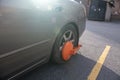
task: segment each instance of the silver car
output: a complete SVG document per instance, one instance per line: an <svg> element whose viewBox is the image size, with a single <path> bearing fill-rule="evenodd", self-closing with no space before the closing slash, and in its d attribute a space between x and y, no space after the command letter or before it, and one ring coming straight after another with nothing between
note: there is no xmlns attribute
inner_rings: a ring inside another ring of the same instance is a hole
<svg viewBox="0 0 120 80"><path fill-rule="evenodd" d="M27 71L34 68L35 67L50 60L56 63L64 63L68 61L71 57L72 56L68 56L66 57L70 57L65 60L62 55L62 50L66 42L71 41L74 47L79 45L78 44L79 38L81 36L85 29L85 9L82 3L77 3L76 1L72 0L0 0L0 79L10 80Z"/></svg>

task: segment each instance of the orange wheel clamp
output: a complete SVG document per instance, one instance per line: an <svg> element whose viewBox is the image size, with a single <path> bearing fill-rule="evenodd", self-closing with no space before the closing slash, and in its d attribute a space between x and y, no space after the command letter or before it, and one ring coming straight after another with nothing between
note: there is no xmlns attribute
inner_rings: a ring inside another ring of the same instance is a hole
<svg viewBox="0 0 120 80"><path fill-rule="evenodd" d="M64 45L62 51L62 58L66 61L70 59L72 55L75 55L80 48L81 47L83 46L81 45L79 45L76 47L75 48L72 42L73 41L67 41Z"/></svg>

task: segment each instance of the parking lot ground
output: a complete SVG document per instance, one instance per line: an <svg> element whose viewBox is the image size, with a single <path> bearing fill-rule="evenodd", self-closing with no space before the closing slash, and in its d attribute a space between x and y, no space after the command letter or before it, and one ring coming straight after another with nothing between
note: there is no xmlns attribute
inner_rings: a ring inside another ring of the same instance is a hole
<svg viewBox="0 0 120 80"><path fill-rule="evenodd" d="M100 63L101 67L96 78L96 80L120 80L120 21L114 22L105 22L91 21L87 21L87 26L86 30L82 36L80 40L80 42L83 46L78 53L78 54L73 57L68 63L60 65L56 64L48 63L44 65L39 67L23 76L18 80L92 80L87 78L92 72L92 71L97 63L98 60L104 51L106 47L106 45L109 45L111 47L107 53L107 54L104 60L102 59L103 60L103 64Z"/></svg>
<svg viewBox="0 0 120 80"><path fill-rule="evenodd" d="M100 71L98 76L97 79L98 80L120 80L120 50L119 52L120 46L120 35L119 37L120 31L120 21L106 22L91 21L87 21L87 27L85 32L82 37L80 41L81 44L83 44L83 48L81 50L82 55L85 56L90 59L94 61L97 61L102 52L100 51L104 50L105 46L107 45L111 46L111 48L109 54L107 56L105 61L103 65L104 66L106 66L104 67L102 67L101 71ZM105 67L107 68L105 70ZM112 74L113 73L115 74Z"/></svg>

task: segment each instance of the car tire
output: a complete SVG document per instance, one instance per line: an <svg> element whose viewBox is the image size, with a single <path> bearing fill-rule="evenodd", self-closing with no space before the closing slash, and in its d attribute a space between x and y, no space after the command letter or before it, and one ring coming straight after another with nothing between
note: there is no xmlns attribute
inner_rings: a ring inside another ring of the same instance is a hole
<svg viewBox="0 0 120 80"><path fill-rule="evenodd" d="M70 25L65 26L60 32L56 39L55 43L54 44L52 54L53 52L52 57L52 61L59 64L60 63L64 63L70 60L67 60L67 61L63 59L62 54L62 48L65 42L69 41L73 41L71 42L75 45L73 46L77 46L78 44L79 36L78 38L77 30L73 24L68 24Z"/></svg>

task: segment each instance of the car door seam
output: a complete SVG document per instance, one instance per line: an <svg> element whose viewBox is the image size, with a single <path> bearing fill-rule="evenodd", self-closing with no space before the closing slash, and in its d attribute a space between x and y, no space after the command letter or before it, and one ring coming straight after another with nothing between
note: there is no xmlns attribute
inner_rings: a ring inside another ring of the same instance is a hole
<svg viewBox="0 0 120 80"><path fill-rule="evenodd" d="M3 58L16 53L30 48L38 45L44 43L48 42L50 39L46 40L44 40L30 45L17 49L10 52L5 53L1 55L0 54L0 58Z"/></svg>

